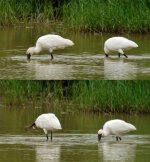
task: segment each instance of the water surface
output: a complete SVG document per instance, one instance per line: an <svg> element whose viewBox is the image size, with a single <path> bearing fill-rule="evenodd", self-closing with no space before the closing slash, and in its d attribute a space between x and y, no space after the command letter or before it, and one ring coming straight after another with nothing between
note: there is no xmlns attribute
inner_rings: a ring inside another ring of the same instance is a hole
<svg viewBox="0 0 150 162"><path fill-rule="evenodd" d="M25 28L18 27L11 29L1 29L0 34L0 79L44 79L52 79L56 80L69 79L119 79L127 79L131 80L150 79L150 44L149 46L150 39L149 35L121 35L133 40L139 45L139 48L130 50L126 52L129 58L127 59L123 56L119 59L117 54L112 55L109 59L105 58L103 50L103 45L106 39L113 36L117 36L114 34L97 34L79 33L63 32L59 29L49 28L37 28L27 27ZM25 53L28 47L34 46L37 38L48 33L53 33L61 35L74 41L75 42L75 46L60 50L54 52L54 60L52 61L50 60L50 56L47 52L43 54L35 55L32 57L30 62L27 62Z"/></svg>
<svg viewBox="0 0 150 162"><path fill-rule="evenodd" d="M57 162L61 162L63 161L68 162L72 161L73 162L79 161L83 162L92 161L96 162L99 161L105 162L110 161L114 162L115 161L137 162L146 161L148 162L150 158L150 131L149 126L150 120L149 116L134 116L115 114L117 115L106 115L87 113L69 113L54 111L57 116L62 124L63 130L53 133L53 141L46 141L46 138L42 130L33 130L30 132L24 132L24 126L32 123L37 116L42 113L50 112L52 109L43 109L33 108L31 109L27 108L23 109L13 108L14 109L1 108L0 111L0 161L5 162L15 161L16 162L46 162L50 161ZM116 142L114 137L110 137L102 138L100 144L97 140L97 132L107 120L113 119L115 118L119 118L127 121L133 123L137 127L137 131L124 136L122 139L122 141Z"/></svg>

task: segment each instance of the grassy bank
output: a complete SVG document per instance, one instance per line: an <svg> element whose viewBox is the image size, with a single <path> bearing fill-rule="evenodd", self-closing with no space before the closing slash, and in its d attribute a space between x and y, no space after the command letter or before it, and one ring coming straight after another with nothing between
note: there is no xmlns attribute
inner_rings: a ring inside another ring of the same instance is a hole
<svg viewBox="0 0 150 162"><path fill-rule="evenodd" d="M42 1L38 0L25 1L25 0L20 1L14 0L6 0L0 2L0 22L1 26L10 25L21 22L30 23L36 22L43 23L53 20L60 20L64 22L70 27L76 30L82 31L103 32L150 32L150 4L149 0L125 0L127 1L114 0L61 0L59 5L53 5L52 1L46 0Z"/></svg>
<svg viewBox="0 0 150 162"><path fill-rule="evenodd" d="M71 24L71 26L76 28L80 30L95 31L100 32L98 31L107 32L126 32L124 31L133 32L149 32L150 26L150 2L147 0L128 0L124 1L116 0L87 0L89 1L81 0L74 0L76 1L72 1L66 6L64 6L65 10L64 15L64 19Z"/></svg>
<svg viewBox="0 0 150 162"><path fill-rule="evenodd" d="M51 104L60 106L61 104L66 105L71 105L71 109L75 111L77 110L90 111L96 111L109 113L111 112L118 113L150 113L150 99L149 101L150 93L150 81L0 81L0 88L1 90L0 95L2 103L0 103L11 107L13 105L24 105L25 108L27 103L34 104L46 104L50 105Z"/></svg>
<svg viewBox="0 0 150 162"><path fill-rule="evenodd" d="M45 0L42 1L42 2L38 0L32 0L28 1L24 0L6 0L4 1L0 1L0 22L1 26L10 26L21 23L30 23L37 22L41 23L53 19L53 14L52 5L51 1Z"/></svg>

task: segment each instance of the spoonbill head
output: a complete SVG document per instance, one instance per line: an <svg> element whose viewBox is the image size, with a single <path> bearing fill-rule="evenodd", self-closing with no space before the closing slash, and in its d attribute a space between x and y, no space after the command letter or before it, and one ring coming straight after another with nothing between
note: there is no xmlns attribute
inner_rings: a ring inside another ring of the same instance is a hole
<svg viewBox="0 0 150 162"><path fill-rule="evenodd" d="M121 140L121 136L131 131L135 131L136 129L137 128L133 125L122 120L118 119L114 119L114 120L107 121L104 125L102 130L101 128L98 132L98 141L101 141L101 137L104 137L110 135L115 135L116 137L117 142L119 140Z"/></svg>
<svg viewBox="0 0 150 162"><path fill-rule="evenodd" d="M25 127L26 130L30 130L32 128L39 128L43 129L43 130L46 135L46 139L48 140L49 138L48 134L48 130L52 131L51 132L51 142L52 140L52 133L53 131L62 129L61 125L58 118L54 115L56 114L50 113L46 113L48 114L42 114L36 118L35 122L30 125Z"/></svg>
<svg viewBox="0 0 150 162"><path fill-rule="evenodd" d="M30 60L31 55L32 55L37 52L35 52L35 47L31 47L29 48L28 48L26 52L27 56L27 60Z"/></svg>
<svg viewBox="0 0 150 162"><path fill-rule="evenodd" d="M104 51L107 58L110 53L117 52L119 57L120 57L121 54L125 56L127 58L128 58L126 54L125 55L124 51L127 50L134 48L137 48L138 46L135 42L126 38L122 37L112 37L108 39L107 39L104 44Z"/></svg>
<svg viewBox="0 0 150 162"><path fill-rule="evenodd" d="M28 48L26 52L27 58L27 60L30 60L31 55L40 53L40 52L44 51L48 51L51 55L51 61L53 58L53 50L61 49L65 49L64 48L69 46L73 46L74 44L71 40L67 39L64 38L58 35L51 34L47 34L49 35L46 35L39 37L37 41L36 40L36 45L33 47Z"/></svg>

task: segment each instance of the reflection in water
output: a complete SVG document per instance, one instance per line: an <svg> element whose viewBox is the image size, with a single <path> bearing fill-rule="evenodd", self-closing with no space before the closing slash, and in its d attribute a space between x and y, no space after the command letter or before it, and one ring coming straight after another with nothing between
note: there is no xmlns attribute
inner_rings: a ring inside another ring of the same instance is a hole
<svg viewBox="0 0 150 162"><path fill-rule="evenodd" d="M135 161L138 162L145 161L150 158L149 150L150 148L150 135L129 135L128 142L124 136L124 141L118 142L112 142L107 140L98 144L97 138L97 134L81 134L83 133L77 134L70 133L68 134L60 134L56 137L57 139L52 142L43 141L43 136L39 136L13 135L8 135L4 134L0 135L0 161L8 162L12 161L19 162L34 162L32 161L39 162L62 162L60 161L69 162L83 162L87 161L91 162L106 161L104 162L111 161L131 162Z"/></svg>
<svg viewBox="0 0 150 162"><path fill-rule="evenodd" d="M133 161L135 160L136 148L136 144L130 143L114 142L113 142L105 141L107 142L99 143L99 150L102 154L103 158L103 161Z"/></svg>
<svg viewBox="0 0 150 162"><path fill-rule="evenodd" d="M48 144L46 145L40 146L36 146L35 150L36 152L36 162L51 162L49 161L54 162L59 162L60 160L60 146L52 145Z"/></svg>
<svg viewBox="0 0 150 162"><path fill-rule="evenodd" d="M76 54L69 55L69 54L65 56L66 55L60 54L62 55L55 55L55 58L52 62L49 55L39 56L40 55L34 56L34 58L27 64L28 72L28 73L32 71L33 77L37 79L51 79L56 80L63 79L61 80L68 79L85 79L89 78L94 79L92 78L98 77L100 71L99 60L95 61L97 58L97 56L86 55L82 56L76 56Z"/></svg>
<svg viewBox="0 0 150 162"><path fill-rule="evenodd" d="M31 70L31 68L35 78L42 79L61 79L59 78L63 79L67 78L69 79L72 75L72 65L65 66L67 65L64 64L57 64L56 62L56 64L48 60L47 62L42 62L44 63L37 61L31 61L28 65L28 69Z"/></svg>
<svg viewBox="0 0 150 162"><path fill-rule="evenodd" d="M129 79L136 79L137 72L137 68L136 64L130 62L126 62L125 59L122 58L118 59L105 58L104 61L104 75L105 79L113 80L114 78L114 80Z"/></svg>

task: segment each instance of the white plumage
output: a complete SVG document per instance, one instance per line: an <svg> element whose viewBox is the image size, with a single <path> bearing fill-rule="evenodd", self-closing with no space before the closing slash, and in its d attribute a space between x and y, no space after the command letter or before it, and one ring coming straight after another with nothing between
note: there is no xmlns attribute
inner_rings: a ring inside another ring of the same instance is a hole
<svg viewBox="0 0 150 162"><path fill-rule="evenodd" d="M61 125L58 119L55 115L56 114L50 113L46 113L48 114L43 114L37 117L37 118L33 124L29 126L25 127L28 129L33 128L31 127L35 127L43 129L43 130L46 135L47 141L48 139L48 130L50 130L51 132L51 142L52 140L52 131L57 130L62 129L61 126Z"/></svg>
<svg viewBox="0 0 150 162"><path fill-rule="evenodd" d="M71 40L67 39L64 38L58 35L51 34L47 34L49 35L46 35L39 37L36 43L36 45L37 46L28 48L27 52L26 50L27 58L29 61L32 54L37 54L43 51L48 51L51 55L51 59L53 59L53 50L60 49L62 49L69 46L73 46L74 44Z"/></svg>
<svg viewBox="0 0 150 162"><path fill-rule="evenodd" d="M104 51L107 58L109 56L107 55L114 52L118 52L118 53L119 58L121 53L122 54L127 58L127 56L124 52L124 50L128 50L132 48L137 48L138 46L136 43L126 38L122 37L114 37L107 39L104 44Z"/></svg>
<svg viewBox="0 0 150 162"><path fill-rule="evenodd" d="M107 121L104 125L102 130L101 128L98 132L98 140L100 141L102 136L104 137L110 135L115 135L116 137L117 142L119 138L121 141L121 136L131 131L135 131L136 130L135 126L122 120L118 119L114 119L114 120Z"/></svg>

